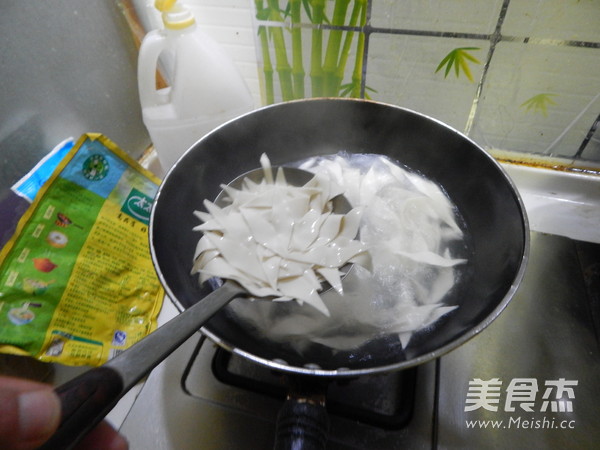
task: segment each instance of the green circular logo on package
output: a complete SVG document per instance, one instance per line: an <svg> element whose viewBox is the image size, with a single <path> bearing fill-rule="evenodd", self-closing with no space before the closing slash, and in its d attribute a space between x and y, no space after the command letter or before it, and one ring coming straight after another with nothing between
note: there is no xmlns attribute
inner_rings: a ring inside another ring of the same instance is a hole
<svg viewBox="0 0 600 450"><path fill-rule="evenodd" d="M98 154L94 154L87 158L83 164L82 171L85 178L92 181L97 181L101 180L106 177L109 170L109 164L107 160L102 155Z"/></svg>

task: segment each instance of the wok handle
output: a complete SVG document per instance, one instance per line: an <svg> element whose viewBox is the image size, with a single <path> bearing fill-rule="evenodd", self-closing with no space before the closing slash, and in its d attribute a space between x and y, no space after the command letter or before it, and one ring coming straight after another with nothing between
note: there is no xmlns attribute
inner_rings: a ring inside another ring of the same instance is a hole
<svg viewBox="0 0 600 450"><path fill-rule="evenodd" d="M123 382L121 377L114 369L107 367L99 367L86 372L54 390L59 397L61 404L61 421L58 429L52 437L40 448L45 450L52 449L69 449L75 444L96 425L97 425L123 395Z"/></svg>
<svg viewBox="0 0 600 450"><path fill-rule="evenodd" d="M329 418L325 407L324 396L320 399L297 397L288 397L278 414L276 428L275 450L324 450L328 439L329 425Z"/></svg>
<svg viewBox="0 0 600 450"><path fill-rule="evenodd" d="M61 421L58 429L41 449L70 449L101 420L133 386L198 330L218 311L232 300L247 293L240 286L234 283L226 282L223 286L205 297L193 306L177 316L102 366L88 371L55 389L61 401Z"/></svg>

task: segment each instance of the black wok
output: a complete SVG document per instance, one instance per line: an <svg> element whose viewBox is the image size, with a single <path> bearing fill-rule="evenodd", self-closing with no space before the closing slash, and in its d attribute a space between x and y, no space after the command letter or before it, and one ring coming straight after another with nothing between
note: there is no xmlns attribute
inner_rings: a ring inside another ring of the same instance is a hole
<svg viewBox="0 0 600 450"><path fill-rule="evenodd" d="M496 161L470 139L438 121L402 108L369 101L336 99L315 99L280 104L258 110L226 124L201 139L179 160L166 177L158 193L153 212L150 230L151 247L156 270L168 294L180 309L188 308L210 292L212 286L200 286L196 277L189 274L198 235L190 230L199 223L191 211L203 208L202 200L216 197L222 184L257 166L261 154L266 152L274 165L284 165L316 155L334 154L341 151L352 153L379 153L398 161L441 185L461 213L471 240L471 252L468 272L445 300L460 307L423 336L415 336L407 348L390 355L388 342L380 353L379 344L374 342L351 352L332 352L317 346L301 354L284 343L267 342L257 333L237 324L225 308L202 329L210 338L227 349L260 363L289 372L325 376L351 376L410 367L435 358L455 348L484 329L506 306L522 278L528 249L528 226L523 206L513 184Z"/></svg>
<svg viewBox="0 0 600 450"><path fill-rule="evenodd" d="M314 99L280 104L255 111L221 126L196 143L176 164L167 175L160 189L154 206L150 231L150 242L156 270L169 296L180 310L186 309L203 298L213 287L199 285L196 277L189 274L194 251L199 235L190 231L198 223L191 211L202 208L204 198L215 198L222 184L257 166L261 154L266 153L274 165L285 165L314 156L341 152L382 154L405 165L441 185L462 215L465 229L470 237L469 269L446 298L446 303L460 307L441 319L432 330L417 334L404 349L394 337L386 336L379 337L352 351L333 351L321 345L306 345L301 353L293 342L272 342L250 327L239 323L230 305L217 313L201 330L222 347L256 362L291 374L324 377L355 376L406 368L426 362L454 349L484 329L507 305L522 279L528 252L529 229L523 205L512 182L494 159L470 139L440 122L415 112L398 107L369 101L337 99ZM284 312L292 315L298 306L273 305L273 308L290 308Z"/></svg>

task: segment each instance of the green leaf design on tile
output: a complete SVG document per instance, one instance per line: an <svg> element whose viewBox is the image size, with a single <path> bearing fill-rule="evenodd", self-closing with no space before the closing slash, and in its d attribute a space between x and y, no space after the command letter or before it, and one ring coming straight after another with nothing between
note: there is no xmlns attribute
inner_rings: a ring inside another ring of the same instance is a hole
<svg viewBox="0 0 600 450"><path fill-rule="evenodd" d="M462 71L469 81L473 82L474 80L469 65L469 61L476 64L481 64L481 62L469 52L480 50L480 47L460 47L454 49L445 56L439 64L435 72L436 73L445 67L444 77L446 78L453 66L456 77L458 77L461 71Z"/></svg>
<svg viewBox="0 0 600 450"><path fill-rule="evenodd" d="M548 114L548 106L558 104L552 99L558 94L546 93L542 93L534 96L530 98L521 104L520 107L525 108L526 112L532 111L534 113L540 113L546 118Z"/></svg>
<svg viewBox="0 0 600 450"><path fill-rule="evenodd" d="M352 81L351 83L344 84L340 86L340 90L339 95L341 97L358 97L358 93L360 92L360 80L356 81ZM365 91L364 95L367 100L373 100L369 94L369 92L377 93L378 91L368 86L365 86Z"/></svg>

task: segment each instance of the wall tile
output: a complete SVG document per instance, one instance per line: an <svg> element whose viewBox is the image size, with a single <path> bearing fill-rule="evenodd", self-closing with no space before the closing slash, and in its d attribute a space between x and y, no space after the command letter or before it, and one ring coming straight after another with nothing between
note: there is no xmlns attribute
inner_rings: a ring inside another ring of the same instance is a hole
<svg viewBox="0 0 600 450"><path fill-rule="evenodd" d="M473 77L475 81L471 82L462 73L456 78L453 68L445 79L443 69L435 74L439 63L449 52L458 47L479 47L480 50L472 51L473 56L484 62L490 44L486 41L480 41L432 37L372 34L370 40L366 85L378 91L370 94L373 99L396 104L437 118L462 131L465 127L477 88L477 81L480 77L484 66L470 63Z"/></svg>
<svg viewBox="0 0 600 450"><path fill-rule="evenodd" d="M600 38L600 0L511 0L507 12L502 31L504 35L509 36L529 37L558 40L569 40L598 42Z"/></svg>
<svg viewBox="0 0 600 450"><path fill-rule="evenodd" d="M502 0L456 0L452 1L444 0L374 0L372 4L371 25L377 27L444 32L469 33L482 33L487 34L494 32Z"/></svg>
<svg viewBox="0 0 600 450"><path fill-rule="evenodd" d="M598 49L500 42L496 48L482 94L473 131L473 137L487 147L527 152L551 152L556 155L573 156L599 113L598 105L590 105L590 101L600 90L600 62ZM523 103L539 94L551 94L545 110L526 109ZM558 139L553 148L548 148Z"/></svg>

